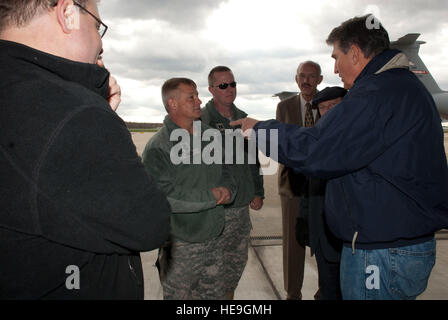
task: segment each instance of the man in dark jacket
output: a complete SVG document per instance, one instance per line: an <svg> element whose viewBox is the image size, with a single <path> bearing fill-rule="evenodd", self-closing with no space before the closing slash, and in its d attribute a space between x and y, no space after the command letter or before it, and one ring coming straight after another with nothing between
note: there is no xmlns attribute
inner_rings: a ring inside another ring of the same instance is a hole
<svg viewBox="0 0 448 320"><path fill-rule="evenodd" d="M326 219L332 233L344 242L341 259L341 288L344 299L414 299L424 291L435 261L436 244L433 233L448 226L448 170L443 141L443 129L433 98L421 82L409 69L409 63L406 56L398 50L389 50L389 36L380 23L371 24L371 15L350 19L332 31L327 41L333 48L332 56L335 60L335 72L339 74L348 93L337 107L332 109L312 129L282 124L274 120L259 123L249 118L231 124L243 126L243 130L253 128L258 138L257 130L264 129L279 135L278 161L308 175L328 180L326 192L325 209ZM265 141L260 141L261 149L271 142L268 134Z"/></svg>
<svg viewBox="0 0 448 320"><path fill-rule="evenodd" d="M145 172L124 122L113 111L119 102L117 86L109 87L109 71L96 65L102 46L101 38L106 30L100 19L95 1L32 1L0 0L0 201L0 299L142 299L144 294L142 267L139 252L155 249L168 237L170 209L164 194L158 190L154 181Z"/></svg>
<svg viewBox="0 0 448 320"><path fill-rule="evenodd" d="M315 255L318 269L319 299L324 300L340 300L342 297L340 290L339 272L340 260L340 255L342 248L342 242L338 239L330 232L326 223L324 213L325 193L327 181L323 179L311 178L307 182L307 187L300 203L302 217L307 223L309 232L307 240L300 236L303 223L301 219L297 219L297 238L298 242L305 242L310 247L311 255ZM348 90L340 87L327 87L315 95L312 101L312 107L318 109L319 114L323 117L326 112L341 102Z"/></svg>

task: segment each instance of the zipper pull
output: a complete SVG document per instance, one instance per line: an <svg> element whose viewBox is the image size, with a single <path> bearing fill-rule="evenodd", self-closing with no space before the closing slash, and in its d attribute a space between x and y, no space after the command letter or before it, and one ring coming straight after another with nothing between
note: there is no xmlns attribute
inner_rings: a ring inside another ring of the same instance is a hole
<svg viewBox="0 0 448 320"><path fill-rule="evenodd" d="M353 238L352 243L352 255L356 254L355 253L355 243L359 233L356 231Z"/></svg>

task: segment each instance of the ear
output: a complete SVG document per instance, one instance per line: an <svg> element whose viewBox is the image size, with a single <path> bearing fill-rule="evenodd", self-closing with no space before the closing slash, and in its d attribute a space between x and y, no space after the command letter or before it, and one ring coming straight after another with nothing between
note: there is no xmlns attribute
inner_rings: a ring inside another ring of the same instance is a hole
<svg viewBox="0 0 448 320"><path fill-rule="evenodd" d="M212 95L213 96L214 95L214 91L212 87L210 86L209 85L208 90Z"/></svg>
<svg viewBox="0 0 448 320"><path fill-rule="evenodd" d="M59 0L57 6L57 16L58 22L63 32L69 35L74 29L79 27L79 11L77 7L73 3L73 1L69 0Z"/></svg>
<svg viewBox="0 0 448 320"><path fill-rule="evenodd" d="M295 80L297 84L298 86L299 84L299 79L297 74L296 73Z"/></svg>
<svg viewBox="0 0 448 320"><path fill-rule="evenodd" d="M360 48L356 45L352 45L349 52L350 53L350 57L353 65L357 65L360 61L361 57L362 56L359 56L363 54Z"/></svg>
<svg viewBox="0 0 448 320"><path fill-rule="evenodd" d="M168 101L167 101L170 112L175 112L177 109L177 101L173 98L169 98Z"/></svg>

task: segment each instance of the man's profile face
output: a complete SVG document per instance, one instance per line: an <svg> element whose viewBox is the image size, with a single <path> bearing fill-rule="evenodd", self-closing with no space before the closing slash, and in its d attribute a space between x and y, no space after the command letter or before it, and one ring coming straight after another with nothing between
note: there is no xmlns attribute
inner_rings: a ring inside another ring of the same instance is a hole
<svg viewBox="0 0 448 320"><path fill-rule="evenodd" d="M322 102L318 104L319 111L321 116L324 116L325 113L343 100L341 99L343 98L339 97L334 99L333 99Z"/></svg>
<svg viewBox="0 0 448 320"><path fill-rule="evenodd" d="M335 60L334 71L335 74L339 74L339 76L344 85L344 88L348 90L352 87L357 76L356 71L351 61L351 49L345 54L340 48L338 43L334 43L333 46L332 58Z"/></svg>
<svg viewBox="0 0 448 320"><path fill-rule="evenodd" d="M296 80L301 93L307 96L313 96L316 91L317 86L321 83L322 77L319 73L317 67L312 64L302 64L297 71Z"/></svg>
<svg viewBox="0 0 448 320"><path fill-rule="evenodd" d="M218 86L225 83L229 84L235 82L234 76L232 72L216 72L213 76L214 82L213 87L209 87L209 90L213 96L215 103L226 106L231 106L236 98L237 93L237 89L232 87L228 85L226 89L220 89Z"/></svg>
<svg viewBox="0 0 448 320"><path fill-rule="evenodd" d="M181 83L176 91L173 99L175 104L176 108L175 112L177 117L181 119L193 121L201 117L201 112L200 108L202 103L198 96L198 90L192 86L185 84Z"/></svg>

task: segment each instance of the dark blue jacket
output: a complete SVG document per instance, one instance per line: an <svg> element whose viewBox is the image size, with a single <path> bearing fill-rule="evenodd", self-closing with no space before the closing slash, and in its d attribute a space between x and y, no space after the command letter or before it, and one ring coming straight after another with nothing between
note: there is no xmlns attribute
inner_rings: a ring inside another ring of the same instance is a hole
<svg viewBox="0 0 448 320"><path fill-rule="evenodd" d="M430 238L434 232L448 226L448 174L447 161L443 144L443 128L433 98L416 76L406 68L394 65L400 52L396 50L387 50L371 60L358 77L354 85L342 102L330 110L313 128L304 128L293 125L282 124L274 120L259 123L254 127L259 138L259 129L278 129L279 146L278 151L278 161L309 176L328 179L325 208L327 222L332 232L346 243L356 242L356 247L372 249L403 246L422 242ZM261 150L270 153L264 146L269 146L272 137L268 135L267 141L259 141ZM387 64L387 70L381 70Z"/></svg>
<svg viewBox="0 0 448 320"><path fill-rule="evenodd" d="M338 263L340 260L340 255L342 248L342 243L340 239L335 238L333 234L330 232L325 219L325 212L324 208L325 204L326 180L316 179L308 179L307 189L305 193L301 198L300 203L300 216L297 220L296 231L296 236L300 236L300 223L300 219L304 219L307 221L308 231L308 245L310 248L311 255L314 255L318 250L327 262Z"/></svg>

